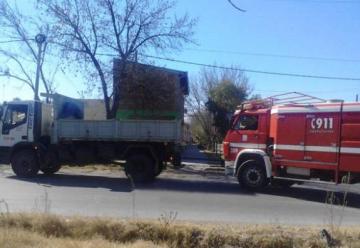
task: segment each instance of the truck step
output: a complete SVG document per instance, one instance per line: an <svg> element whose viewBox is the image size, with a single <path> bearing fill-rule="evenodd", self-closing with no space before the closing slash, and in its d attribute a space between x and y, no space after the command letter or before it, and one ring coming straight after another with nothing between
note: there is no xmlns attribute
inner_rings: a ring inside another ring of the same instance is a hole
<svg viewBox="0 0 360 248"><path fill-rule="evenodd" d="M322 181L318 180L304 179L300 179L288 177L273 177L273 179L282 180L294 181L299 182L309 182L321 184L331 185L335 185L338 183L332 182Z"/></svg>

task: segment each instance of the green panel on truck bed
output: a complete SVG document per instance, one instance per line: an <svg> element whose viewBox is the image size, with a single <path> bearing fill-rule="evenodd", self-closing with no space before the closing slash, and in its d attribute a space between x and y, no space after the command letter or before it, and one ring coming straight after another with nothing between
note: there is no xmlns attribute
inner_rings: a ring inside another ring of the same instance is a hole
<svg viewBox="0 0 360 248"><path fill-rule="evenodd" d="M155 119L162 120L173 120L181 118L181 114L177 112L173 111L156 111L146 110L118 110L116 115L116 119L119 120L157 120Z"/></svg>

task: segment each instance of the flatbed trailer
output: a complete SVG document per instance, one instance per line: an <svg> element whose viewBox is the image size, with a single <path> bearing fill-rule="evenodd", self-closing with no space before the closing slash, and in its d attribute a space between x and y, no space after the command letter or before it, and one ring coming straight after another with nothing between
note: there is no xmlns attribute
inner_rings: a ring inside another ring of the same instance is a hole
<svg viewBox="0 0 360 248"><path fill-rule="evenodd" d="M58 120L56 123L56 127L54 130L54 142L69 140L106 141L113 141L154 142L168 142L179 143L181 139L181 120L105 120L101 121L67 120Z"/></svg>

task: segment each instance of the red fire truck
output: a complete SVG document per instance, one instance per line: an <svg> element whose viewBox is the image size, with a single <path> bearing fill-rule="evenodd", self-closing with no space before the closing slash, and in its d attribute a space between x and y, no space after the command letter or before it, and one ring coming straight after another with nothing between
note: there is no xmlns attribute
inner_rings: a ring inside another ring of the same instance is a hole
<svg viewBox="0 0 360 248"><path fill-rule="evenodd" d="M247 188L256 189L263 187L271 183L278 183L284 185L289 185L295 182L313 181L327 183L339 183L346 179L346 182L358 182L360 174L360 103L347 103L337 100L327 101L296 92L292 92L256 101L252 101L242 104L233 116L230 129L227 134L223 143L226 174L237 177L240 184Z"/></svg>

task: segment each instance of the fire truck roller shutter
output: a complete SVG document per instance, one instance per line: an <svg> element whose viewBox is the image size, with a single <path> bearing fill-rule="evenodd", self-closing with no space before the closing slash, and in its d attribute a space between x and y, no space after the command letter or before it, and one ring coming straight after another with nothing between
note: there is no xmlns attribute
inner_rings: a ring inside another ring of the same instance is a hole
<svg viewBox="0 0 360 248"><path fill-rule="evenodd" d="M240 152L239 152L235 161L236 171L236 175L238 175L238 173L241 169L241 166L246 160L255 159L261 163L265 168L267 178L270 178L272 174L272 167L270 159L268 155L263 150L257 149L244 149Z"/></svg>

